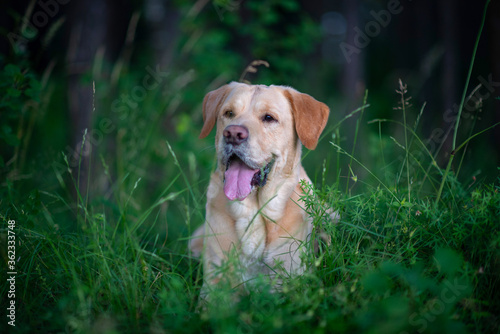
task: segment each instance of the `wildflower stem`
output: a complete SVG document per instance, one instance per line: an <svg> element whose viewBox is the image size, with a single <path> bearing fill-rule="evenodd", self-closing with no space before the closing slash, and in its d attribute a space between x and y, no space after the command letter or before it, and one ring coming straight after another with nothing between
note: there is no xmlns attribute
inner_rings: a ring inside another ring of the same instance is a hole
<svg viewBox="0 0 500 334"><path fill-rule="evenodd" d="M486 18L487 10L490 0L487 0L484 10L483 15L482 21L480 27L475 43L467 77L466 82L462 96L461 102L459 108L455 126L452 146L452 150L455 150L456 146L456 142L458 129L463 108L472 72L474 64L480 38L482 33Z"/></svg>
<svg viewBox="0 0 500 334"><path fill-rule="evenodd" d="M439 203L441 197L442 191L452 164L454 157L456 153L456 142L457 136L461 115L463 109L464 103L466 97L470 79L471 76L480 39L482 33L486 18L487 11L490 0L487 0L485 6L482 20L475 44L467 77L466 82L462 96L461 102L459 108L455 127L454 132L452 146L452 152L446 169L442 179L438 193L436 198L435 205Z"/></svg>

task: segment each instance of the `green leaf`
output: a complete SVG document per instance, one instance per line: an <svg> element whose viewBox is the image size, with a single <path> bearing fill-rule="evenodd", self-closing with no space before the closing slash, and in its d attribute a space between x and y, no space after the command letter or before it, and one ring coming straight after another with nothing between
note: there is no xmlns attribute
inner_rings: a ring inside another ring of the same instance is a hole
<svg viewBox="0 0 500 334"><path fill-rule="evenodd" d="M12 98L17 98L21 96L21 91L17 89L13 88L9 88L7 91L7 96L14 97Z"/></svg>
<svg viewBox="0 0 500 334"><path fill-rule="evenodd" d="M382 294L389 290L391 286L390 281L388 277L382 273L378 272L370 272L361 279L361 283L366 290L373 293L378 294Z"/></svg>
<svg viewBox="0 0 500 334"><path fill-rule="evenodd" d="M4 69L4 72L10 76L12 76L12 77L18 74L21 74L21 72L20 68L12 64L7 64Z"/></svg>
<svg viewBox="0 0 500 334"><path fill-rule="evenodd" d="M463 264L463 260L456 252L451 249L447 248L441 248L436 251L434 257L439 271L449 276L454 276Z"/></svg>
<svg viewBox="0 0 500 334"><path fill-rule="evenodd" d="M11 146L15 146L19 145L19 140L15 134L13 134L12 130L9 126L4 124L1 129L0 134L0 138L2 138L7 144Z"/></svg>

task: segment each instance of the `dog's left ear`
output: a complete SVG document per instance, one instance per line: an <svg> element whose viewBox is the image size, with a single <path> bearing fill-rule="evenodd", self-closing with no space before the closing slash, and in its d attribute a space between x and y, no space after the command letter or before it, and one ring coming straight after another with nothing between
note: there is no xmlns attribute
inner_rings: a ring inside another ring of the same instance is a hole
<svg viewBox="0 0 500 334"><path fill-rule="evenodd" d="M231 89L230 84L228 84L206 94L203 101L203 117L204 123L203 127L199 136L200 139L205 138L211 131L215 125L217 117L218 110L220 109L221 105L225 100L228 94Z"/></svg>
<svg viewBox="0 0 500 334"><path fill-rule="evenodd" d="M290 88L285 88L284 93L288 100L289 100L294 118L296 131L300 140L305 147L311 150L315 149L320 135L326 125L329 114L329 107L323 103L318 101L309 95L302 93Z"/></svg>

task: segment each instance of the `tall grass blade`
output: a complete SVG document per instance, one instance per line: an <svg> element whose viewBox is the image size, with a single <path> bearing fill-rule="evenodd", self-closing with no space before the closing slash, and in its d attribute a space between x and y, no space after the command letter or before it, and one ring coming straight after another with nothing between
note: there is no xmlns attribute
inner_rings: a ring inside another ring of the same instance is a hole
<svg viewBox="0 0 500 334"><path fill-rule="evenodd" d="M490 0L487 0L484 8L482 20L475 44L467 77L466 82L462 96L461 102L459 108L455 127L454 132L452 146L452 150L449 161L442 179L436 198L435 205L439 203L447 176L451 168L456 152L456 142L459 124L470 80L480 39L481 37L486 18L487 11Z"/></svg>

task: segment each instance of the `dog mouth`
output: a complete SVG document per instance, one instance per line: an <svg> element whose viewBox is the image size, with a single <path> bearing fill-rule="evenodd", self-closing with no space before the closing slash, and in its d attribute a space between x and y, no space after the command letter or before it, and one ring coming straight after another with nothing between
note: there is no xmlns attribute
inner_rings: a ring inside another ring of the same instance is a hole
<svg viewBox="0 0 500 334"><path fill-rule="evenodd" d="M240 201L244 200L252 191L255 187L263 187L266 183L271 169L274 162L274 159L263 167L257 168L253 168L246 164L238 155L234 154L229 157L229 158L226 164L226 168L224 180L224 191L227 198L231 201L237 200Z"/></svg>

